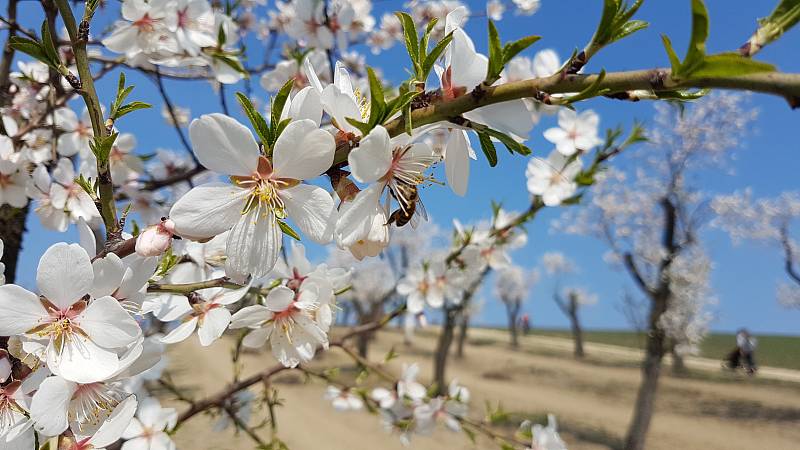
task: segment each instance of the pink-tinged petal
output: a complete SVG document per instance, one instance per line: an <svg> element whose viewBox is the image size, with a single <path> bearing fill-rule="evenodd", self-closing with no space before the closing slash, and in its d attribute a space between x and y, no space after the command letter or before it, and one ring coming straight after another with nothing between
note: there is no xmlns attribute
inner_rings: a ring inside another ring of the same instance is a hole
<svg viewBox="0 0 800 450"><path fill-rule="evenodd" d="M241 216L239 220L231 230L226 244L227 264L235 273L250 274L257 278L264 276L270 272L278 259L282 243L282 233L272 212L265 212L261 205L259 205L246 214Z"/></svg>
<svg viewBox="0 0 800 450"><path fill-rule="evenodd" d="M76 319L81 329L88 334L93 341L106 348L114 348L123 347L135 341L141 334L141 330L137 322L126 312L115 298L107 296L92 301L88 306Z"/></svg>
<svg viewBox="0 0 800 450"><path fill-rule="evenodd" d="M280 191L279 195L284 202L288 216L301 230L304 234L316 242L324 244L331 241L335 222L335 207L333 199L329 193L320 187L307 184L300 184L291 188Z"/></svg>
<svg viewBox="0 0 800 450"><path fill-rule="evenodd" d="M161 342L167 344L172 344L181 342L191 336L198 324L198 317L194 317L189 320L182 323L165 336L160 339Z"/></svg>
<svg viewBox="0 0 800 450"><path fill-rule="evenodd" d="M173 206L170 212L170 217L175 223L176 234L191 239L206 239L222 233L232 228L236 222L240 219L249 191L227 183L208 183L194 188L179 199Z"/></svg>
<svg viewBox="0 0 800 450"><path fill-rule="evenodd" d="M220 338L230 323L231 315L229 311L223 307L218 307L211 310L204 314L201 322L198 328L198 336L202 346L209 346L216 340Z"/></svg>
<svg viewBox="0 0 800 450"><path fill-rule="evenodd" d="M262 305L252 305L241 309L232 316L230 328L234 329L258 326L272 318L273 314L268 308Z"/></svg>
<svg viewBox="0 0 800 450"><path fill-rule="evenodd" d="M333 162L335 147L335 140L329 132L322 130L311 120L295 120L288 125L281 134L275 144L273 155L273 165L275 176L282 178L287 178L299 180L304 180L316 178L330 168Z"/></svg>
<svg viewBox="0 0 800 450"><path fill-rule="evenodd" d="M117 354L99 346L89 339L77 334L73 334L70 339L65 340L64 347L60 354L52 344L47 348L47 365L53 373L73 382L84 384L106 380L116 373L119 367L119 360Z"/></svg>
<svg viewBox="0 0 800 450"><path fill-rule="evenodd" d="M460 196L464 196L467 189L470 168L469 163L469 144L464 135L460 130L455 130L450 133L446 144L445 155L445 168L447 181L454 193Z"/></svg>
<svg viewBox="0 0 800 450"><path fill-rule="evenodd" d="M378 125L365 137L361 140L358 146L352 150L348 156L348 162L354 178L359 181L365 183L370 183L375 181L386 174L390 167L392 160L392 152L390 138L386 129L382 126Z"/></svg>
<svg viewBox="0 0 800 450"><path fill-rule="evenodd" d="M31 417L36 431L46 436L56 436L68 429L68 410L70 401L77 388L77 384L56 376L52 376L43 380L31 401L30 410Z"/></svg>
<svg viewBox="0 0 800 450"><path fill-rule="evenodd" d="M284 286L278 286L270 291L266 298L265 305L270 311L277 312L285 311L292 303L294 299L294 291Z"/></svg>
<svg viewBox="0 0 800 450"><path fill-rule="evenodd" d="M94 274L89 256L83 248L76 244L57 243L50 247L41 258L37 271L37 285L42 294L55 305L62 309L66 309L91 291L94 279Z"/></svg>
<svg viewBox="0 0 800 450"><path fill-rule="evenodd" d="M260 154L258 145L249 129L234 119L222 114L209 114L193 120L189 128L189 132L194 152L200 162L209 169L227 175L250 176L257 170L258 160Z"/></svg>
<svg viewBox="0 0 800 450"><path fill-rule="evenodd" d="M42 321L48 317L48 313L42 305L38 296L17 285L10 284L0 286L0 330L0 336L10 336L21 334L34 328L42 323Z"/></svg>
<svg viewBox="0 0 800 450"><path fill-rule="evenodd" d="M131 395L116 406L112 413L100 426L89 441L94 448L103 448L108 446L119 440L134 417L137 407L137 401L135 396Z"/></svg>

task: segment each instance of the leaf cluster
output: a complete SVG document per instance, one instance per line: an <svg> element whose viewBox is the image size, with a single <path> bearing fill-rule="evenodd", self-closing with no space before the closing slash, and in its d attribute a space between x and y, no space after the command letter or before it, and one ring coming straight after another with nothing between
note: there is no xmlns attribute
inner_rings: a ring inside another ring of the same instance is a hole
<svg viewBox="0 0 800 450"><path fill-rule="evenodd" d="M447 34L428 52L430 36L439 19L434 18L428 23L424 32L420 38L413 19L409 14L402 12L395 13L402 25L405 45L411 60L414 71L414 81L421 83L425 83L436 61L443 53L447 46L452 41L452 33Z"/></svg>
<svg viewBox="0 0 800 450"><path fill-rule="evenodd" d="M507 63L518 54L539 40L541 36L531 35L502 45L497 29L493 21L489 19L488 24L489 50L489 58L485 83L491 85L500 78L500 74Z"/></svg>

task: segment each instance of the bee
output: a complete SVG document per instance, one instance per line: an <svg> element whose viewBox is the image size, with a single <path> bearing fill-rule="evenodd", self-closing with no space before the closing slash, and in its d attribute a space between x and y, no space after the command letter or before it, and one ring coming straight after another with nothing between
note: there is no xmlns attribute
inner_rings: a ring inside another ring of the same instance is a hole
<svg viewBox="0 0 800 450"><path fill-rule="evenodd" d="M404 226L410 222L415 229L419 221L417 217L421 215L427 221L427 213L419 197L418 185L409 183L397 179L394 188L390 190L391 196L398 202L399 208L390 214L387 225L394 223L399 227Z"/></svg>

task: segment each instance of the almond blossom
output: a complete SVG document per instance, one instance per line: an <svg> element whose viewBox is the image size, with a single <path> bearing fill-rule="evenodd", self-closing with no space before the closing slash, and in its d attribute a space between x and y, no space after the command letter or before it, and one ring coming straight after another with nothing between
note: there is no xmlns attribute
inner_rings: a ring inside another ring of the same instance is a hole
<svg viewBox="0 0 800 450"><path fill-rule="evenodd" d="M141 400L136 417L132 418L129 424L121 436L126 440L122 445L122 450L174 450L176 446L167 432L174 428L178 418L176 409L170 408L163 408L157 399L149 397Z"/></svg>
<svg viewBox="0 0 800 450"><path fill-rule="evenodd" d="M83 383L101 381L111 376L119 369L121 353L141 335L139 326L112 296L93 298L90 294L96 278L88 254L79 245L60 243L50 247L41 258L37 272L37 284L41 292L41 297L14 284L0 286L0 336L22 335L40 347L40 357L52 372L68 380Z"/></svg>
<svg viewBox="0 0 800 450"><path fill-rule="evenodd" d="M593 110L587 110L579 114L575 111L567 108L562 108L558 114L558 123L559 127L545 130L544 137L549 141L556 145L556 149L563 155L568 157L574 155L577 151L586 152L598 145L602 144L603 140L598 136L599 117Z"/></svg>
<svg viewBox="0 0 800 450"><path fill-rule="evenodd" d="M252 329L241 342L247 347L256 348L260 347L269 339L273 354L284 366L295 367L301 363L311 361L318 346L328 348L328 337L317 317L320 304L318 286L303 282L296 291L285 286L278 286L271 290L267 296L264 305L253 305L240 309L231 319L231 329L248 328Z"/></svg>
<svg viewBox="0 0 800 450"><path fill-rule="evenodd" d="M553 150L546 160L541 158L535 157L529 161L526 172L528 191L533 195L541 196L543 203L547 206L558 206L565 200L575 195L577 188L575 178L580 172L583 164L579 158L569 158L559 151Z"/></svg>
<svg viewBox="0 0 800 450"><path fill-rule="evenodd" d="M210 183L195 187L173 205L169 216L175 223L176 233L184 237L197 240L208 239L231 229L226 246L228 267L237 273L260 277L266 275L276 263L282 244L280 223L289 217L312 240L323 243L330 240L332 228L329 223L334 207L332 197L322 188L302 183L303 180L317 177L332 165L335 145L333 137L308 119L293 121L285 128L275 144L271 160L262 154L250 130L232 118L219 114L210 114L194 120L189 128L195 154L202 164L212 170L231 176L231 183Z"/></svg>
<svg viewBox="0 0 800 450"><path fill-rule="evenodd" d="M339 246L343 248L363 244L367 238L373 234L377 220L382 220L388 215L389 201L384 207L380 203L381 196L387 191L400 205L401 210L405 209L405 205L416 202L417 198L409 198L408 187L414 188L415 192L428 177L423 173L438 159L426 143L411 143L403 136L391 139L385 128L379 125L360 141L359 146L352 150L348 156L349 165L353 176L358 182L369 183L368 187L358 193L353 200L344 202L340 208L339 220L336 224L335 235ZM408 212L413 225L416 216L424 211L421 207ZM391 218L381 225L385 229Z"/></svg>
<svg viewBox="0 0 800 450"><path fill-rule="evenodd" d="M85 109L80 119L72 109L68 108L59 108L54 112L56 125L64 132L58 137L57 145L58 153L62 156L68 157L80 153L81 157L86 157L90 151L89 143L93 139L94 135L88 111Z"/></svg>
<svg viewBox="0 0 800 450"><path fill-rule="evenodd" d="M196 329L201 346L208 346L221 337L231 321L231 313L225 306L238 302L248 293L251 286L247 285L238 289L228 290L221 288L214 288L197 290L191 302L184 296L183 311L175 311L176 314L181 314L177 318L182 318L182 323L176 327L168 334L161 338L161 342L168 344L178 343L188 338Z"/></svg>

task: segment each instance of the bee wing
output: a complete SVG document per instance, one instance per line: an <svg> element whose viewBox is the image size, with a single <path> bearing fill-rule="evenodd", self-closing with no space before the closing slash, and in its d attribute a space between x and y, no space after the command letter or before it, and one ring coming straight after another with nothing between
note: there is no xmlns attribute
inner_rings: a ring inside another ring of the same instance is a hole
<svg viewBox="0 0 800 450"><path fill-rule="evenodd" d="M421 223L421 219L427 221L429 220L427 212L421 199L417 199L416 212L412 216L410 222L412 228L416 229L419 224Z"/></svg>

